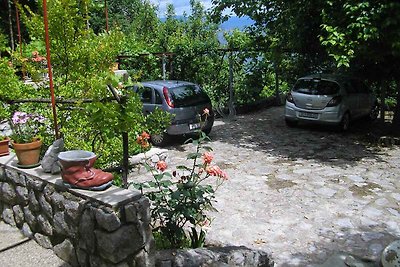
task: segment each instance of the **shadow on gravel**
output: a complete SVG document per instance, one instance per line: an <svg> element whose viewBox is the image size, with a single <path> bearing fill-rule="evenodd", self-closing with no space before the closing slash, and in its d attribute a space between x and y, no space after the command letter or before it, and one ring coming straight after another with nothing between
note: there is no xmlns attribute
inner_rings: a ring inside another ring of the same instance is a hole
<svg viewBox="0 0 400 267"><path fill-rule="evenodd" d="M290 260L285 262L281 262L281 266L307 266L311 263L316 267L325 262L330 257L335 254L350 254L356 256L356 258L365 262L373 262L378 263L381 255L384 248L392 242L399 238L382 230L385 227L382 225L369 228L358 229L359 233L354 234L354 229L344 228L332 230L333 231L321 234L326 238L327 242L321 242L313 244L314 250L315 252L308 254L293 254ZM341 265L333 265L336 266L345 266L345 264ZM377 264L376 266L381 266Z"/></svg>
<svg viewBox="0 0 400 267"><path fill-rule="evenodd" d="M369 123L364 121L355 122L349 132L345 133L340 133L331 127L312 125L300 125L294 128L286 126L283 113L283 107L274 107L247 114L237 116L235 120L224 120L222 124L214 126L210 136L213 141L225 142L239 147L262 151L269 153L275 156L287 158L293 160L300 159L315 160L319 162L335 165L352 165L356 162L364 158L369 158L380 160L378 147L369 146L366 137L370 127L374 127Z"/></svg>

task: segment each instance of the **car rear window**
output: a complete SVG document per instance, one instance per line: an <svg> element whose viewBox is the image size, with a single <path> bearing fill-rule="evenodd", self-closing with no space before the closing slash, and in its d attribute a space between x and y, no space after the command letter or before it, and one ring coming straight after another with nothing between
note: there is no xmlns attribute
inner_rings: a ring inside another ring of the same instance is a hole
<svg viewBox="0 0 400 267"><path fill-rule="evenodd" d="M169 89L175 107L179 108L180 107L194 106L210 102L210 100L206 93L199 87L194 85L184 85L186 86L182 86Z"/></svg>
<svg viewBox="0 0 400 267"><path fill-rule="evenodd" d="M335 82L317 79L302 79L297 81L294 87L293 91L305 94L316 95L335 95L335 94L339 93L339 85Z"/></svg>

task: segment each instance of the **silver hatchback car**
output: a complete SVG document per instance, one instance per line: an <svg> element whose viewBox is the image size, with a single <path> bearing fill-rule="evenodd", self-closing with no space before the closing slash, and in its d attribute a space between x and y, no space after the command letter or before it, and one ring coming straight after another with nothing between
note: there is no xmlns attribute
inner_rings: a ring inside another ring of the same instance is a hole
<svg viewBox="0 0 400 267"><path fill-rule="evenodd" d="M171 80L158 80L152 81L141 82L141 86L134 86L129 88L138 93L143 105L143 112L146 114L153 112L155 108L159 108L173 115L171 125L162 134L151 135L151 140L154 145L163 146L167 144L171 136L190 134L197 133L200 129L207 134L210 134L214 121L214 114L210 98L200 86L191 82ZM208 109L209 113L205 121L206 116L204 113L204 109Z"/></svg>
<svg viewBox="0 0 400 267"><path fill-rule="evenodd" d="M323 124L329 124L338 126L340 130L344 131L348 130L351 121L363 117L368 117L374 120L378 114L377 100L365 84L361 81L356 79L338 75L318 74L313 75L307 76L298 79L293 88L287 95L285 109L285 121L288 126L294 126L299 122L305 122Z"/></svg>

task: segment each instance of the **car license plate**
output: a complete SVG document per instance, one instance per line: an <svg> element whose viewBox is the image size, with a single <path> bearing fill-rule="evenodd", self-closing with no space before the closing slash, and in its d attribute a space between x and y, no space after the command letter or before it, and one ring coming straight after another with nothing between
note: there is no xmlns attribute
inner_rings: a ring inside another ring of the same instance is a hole
<svg viewBox="0 0 400 267"><path fill-rule="evenodd" d="M299 112L299 117L310 118L318 119L316 118L318 118L318 114L316 113L303 112Z"/></svg>
<svg viewBox="0 0 400 267"><path fill-rule="evenodd" d="M192 130L199 129L200 127L200 123L195 123L197 124L189 124L189 129Z"/></svg>

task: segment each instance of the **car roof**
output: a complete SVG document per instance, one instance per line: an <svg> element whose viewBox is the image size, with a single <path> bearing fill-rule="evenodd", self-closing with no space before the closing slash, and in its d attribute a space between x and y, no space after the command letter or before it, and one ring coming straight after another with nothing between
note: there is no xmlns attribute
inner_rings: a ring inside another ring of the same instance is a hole
<svg viewBox="0 0 400 267"><path fill-rule="evenodd" d="M173 88L185 85L196 85L193 83L185 81L173 80L155 80L153 81L149 81L141 82L142 85L146 86L164 88L162 87Z"/></svg>
<svg viewBox="0 0 400 267"><path fill-rule="evenodd" d="M351 77L343 75L337 74L325 74L320 73L316 74L312 74L298 78L302 80L311 79L319 79L333 81L340 82L351 79Z"/></svg>

